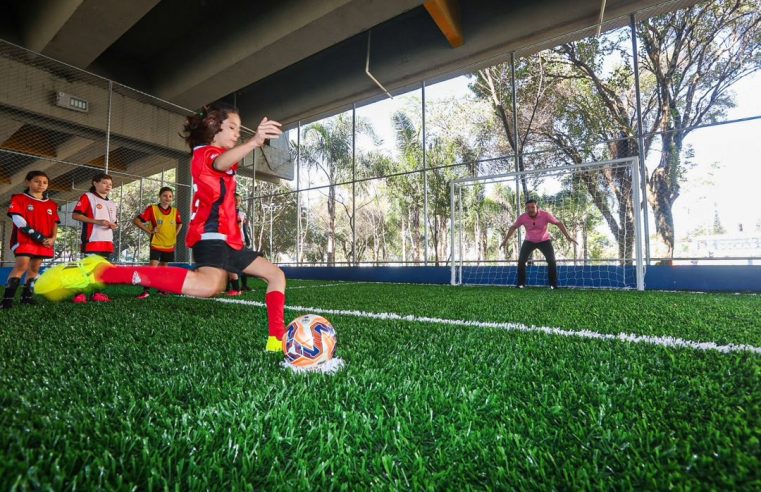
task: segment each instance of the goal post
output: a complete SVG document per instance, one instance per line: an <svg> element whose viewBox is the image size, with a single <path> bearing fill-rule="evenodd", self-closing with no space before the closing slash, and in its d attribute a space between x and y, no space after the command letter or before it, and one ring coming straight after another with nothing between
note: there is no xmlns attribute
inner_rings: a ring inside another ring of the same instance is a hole
<svg viewBox="0 0 761 492"><path fill-rule="evenodd" d="M454 180L450 183L450 272L452 285L516 285L521 234L516 234L504 248L499 247L508 229L524 211L525 196L538 200L539 208L552 214L563 223L577 244L567 241L557 226L549 225L557 266L559 286L586 288L618 288L644 290L644 269L642 239L642 201L638 157L633 157L486 176L467 177ZM548 285L548 265L542 253L537 249L528 259L526 271L527 286Z"/></svg>

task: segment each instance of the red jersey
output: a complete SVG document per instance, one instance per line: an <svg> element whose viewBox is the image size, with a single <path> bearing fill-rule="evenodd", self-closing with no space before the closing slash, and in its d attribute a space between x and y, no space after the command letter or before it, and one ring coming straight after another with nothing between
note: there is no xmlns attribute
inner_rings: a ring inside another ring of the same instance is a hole
<svg viewBox="0 0 761 492"><path fill-rule="evenodd" d="M94 193L88 192L81 196L72 213L79 213L91 219L98 220L105 219L113 223L118 223L118 218L117 207L115 203L107 198L104 198ZM81 249L82 253L110 253L114 252L113 236L113 231L110 227L82 222Z"/></svg>
<svg viewBox="0 0 761 492"><path fill-rule="evenodd" d="M185 243L191 248L198 242L204 240L224 240L232 249L241 250L244 246L237 220L237 215L235 202L236 182L235 176L238 168L238 163L234 164L228 171L219 171L213 168L213 161L225 152L223 148L212 146L201 146L194 149L191 164L191 173L193 180L193 195L190 222Z"/></svg>
<svg viewBox="0 0 761 492"><path fill-rule="evenodd" d="M53 237L58 223L60 223L57 204L48 198L38 199L26 193L12 195L7 214L12 219L14 215L22 217L27 225L47 238ZM11 236L11 249L15 255L25 255L51 258L55 255L53 247L46 247L34 240L27 234L19 230L18 226L14 223Z"/></svg>

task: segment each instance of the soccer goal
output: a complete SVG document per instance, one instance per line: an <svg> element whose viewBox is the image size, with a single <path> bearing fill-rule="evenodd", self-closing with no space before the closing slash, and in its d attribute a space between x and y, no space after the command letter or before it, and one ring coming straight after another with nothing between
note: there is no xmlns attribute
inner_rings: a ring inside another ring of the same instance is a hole
<svg viewBox="0 0 761 492"><path fill-rule="evenodd" d="M524 232L522 227L507 244L501 246L509 228L524 210L527 197L537 200L541 210L549 212L564 223L570 235L577 240L577 244L568 241L554 224L549 226L557 264L558 282L560 287L644 289L644 266L642 256L642 214L638 157L627 158L488 176L460 178L452 182L450 192L451 216L450 221L451 281L452 285L516 285L517 265ZM527 262L526 278L528 286L548 286L547 264L542 253L536 249Z"/></svg>

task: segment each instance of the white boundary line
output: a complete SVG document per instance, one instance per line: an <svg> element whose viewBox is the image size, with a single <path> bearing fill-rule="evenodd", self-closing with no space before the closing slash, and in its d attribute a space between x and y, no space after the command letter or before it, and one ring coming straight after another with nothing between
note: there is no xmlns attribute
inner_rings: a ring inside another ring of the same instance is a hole
<svg viewBox="0 0 761 492"><path fill-rule="evenodd" d="M569 330L557 328L532 326L510 322L485 322L447 319L390 313L378 313L350 310L325 309L312 307L285 305L286 310L307 313L327 314L386 320L395 320L481 328L496 328L508 331L514 331L590 339L629 342L674 348L686 348L705 351L716 351L722 353L746 352L761 355L761 347L743 344L737 344L719 345L713 342L699 342L671 337L659 337L638 335L629 333L608 334L585 330ZM235 299L211 298L210 300L227 303L250 305L260 307L267 307L261 302Z"/></svg>

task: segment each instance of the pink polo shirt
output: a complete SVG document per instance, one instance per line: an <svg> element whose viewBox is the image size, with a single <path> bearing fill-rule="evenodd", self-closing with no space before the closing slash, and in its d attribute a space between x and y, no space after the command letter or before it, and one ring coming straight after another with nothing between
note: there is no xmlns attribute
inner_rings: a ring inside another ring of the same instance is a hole
<svg viewBox="0 0 761 492"><path fill-rule="evenodd" d="M548 224L553 224L557 225L561 222L551 214L542 210L538 210L536 217L530 217L528 213L521 214L513 225L514 229L524 225L526 232L525 240L536 243L550 240L551 236L548 231Z"/></svg>

